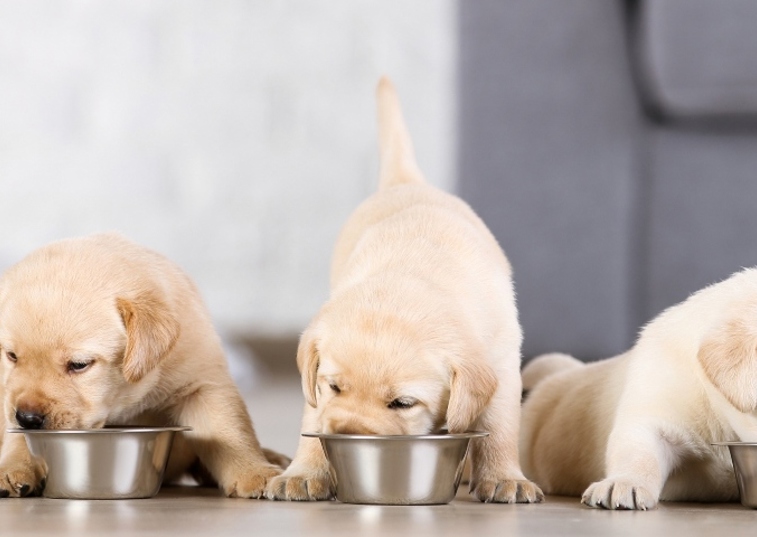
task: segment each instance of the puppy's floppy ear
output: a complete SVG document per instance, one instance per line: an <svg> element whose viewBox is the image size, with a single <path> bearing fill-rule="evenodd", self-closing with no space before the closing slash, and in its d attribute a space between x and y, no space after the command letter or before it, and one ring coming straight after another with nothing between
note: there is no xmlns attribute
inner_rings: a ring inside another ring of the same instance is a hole
<svg viewBox="0 0 757 537"><path fill-rule="evenodd" d="M455 433L465 432L475 422L496 391L498 384L498 380L492 367L479 355L469 355L462 358L457 358L452 365L449 403L447 411L447 425L449 432Z"/></svg>
<svg viewBox="0 0 757 537"><path fill-rule="evenodd" d="M127 338L122 367L123 374L128 382L137 382L156 367L159 362L171 349L178 339L180 331L180 325L167 304L154 293L146 292L132 298L117 298L116 303L125 327Z"/></svg>
<svg viewBox="0 0 757 537"><path fill-rule="evenodd" d="M732 404L742 412L751 412L757 408L757 333L748 324L746 319L734 318L722 326L717 327L706 335L698 351L698 359L709 379Z"/></svg>
<svg viewBox="0 0 757 537"><path fill-rule="evenodd" d="M308 404L315 408L317 405L316 388L317 374L320 358L318 352L316 330L312 323L302 334L299 343L297 353L297 363L301 376L302 387L303 393Z"/></svg>

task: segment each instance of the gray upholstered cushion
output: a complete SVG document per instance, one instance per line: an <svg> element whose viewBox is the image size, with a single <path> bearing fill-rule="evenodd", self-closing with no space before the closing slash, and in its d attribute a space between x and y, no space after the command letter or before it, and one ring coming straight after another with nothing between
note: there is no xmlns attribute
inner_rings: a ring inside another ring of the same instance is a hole
<svg viewBox="0 0 757 537"><path fill-rule="evenodd" d="M757 116L757 0L643 0L638 5L634 37L635 55L639 62L642 84L646 95L663 115L691 118L705 118L729 116L742 118L746 115Z"/></svg>

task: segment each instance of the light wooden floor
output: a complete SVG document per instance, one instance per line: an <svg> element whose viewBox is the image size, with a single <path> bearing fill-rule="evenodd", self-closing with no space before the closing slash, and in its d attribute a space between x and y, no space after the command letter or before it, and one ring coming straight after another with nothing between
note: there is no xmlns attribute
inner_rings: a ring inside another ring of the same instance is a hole
<svg viewBox="0 0 757 537"><path fill-rule="evenodd" d="M185 537L194 535L256 537L297 535L339 537L401 536L413 537L453 535L460 536L534 537L539 536L604 536L678 537L753 536L757 527L757 512L735 504L664 504L656 510L647 512L610 512L582 507L576 498L548 497L546 503L535 505L504 505L482 504L469 498L463 490L451 504L440 506L371 506L349 505L336 502L293 503L224 498L216 490L185 487L164 488L156 498L145 500L57 500L41 498L0 499L0 518L3 535L73 535L77 536L164 535Z"/></svg>

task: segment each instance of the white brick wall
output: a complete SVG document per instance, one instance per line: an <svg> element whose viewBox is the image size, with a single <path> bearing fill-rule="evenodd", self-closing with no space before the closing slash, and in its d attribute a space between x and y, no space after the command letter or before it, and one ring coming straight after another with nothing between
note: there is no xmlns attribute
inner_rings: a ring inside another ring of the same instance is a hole
<svg viewBox="0 0 757 537"><path fill-rule="evenodd" d="M182 265L196 279L220 328L225 331L287 334L301 330L327 295L328 266L332 244L348 213L373 190L377 177L374 84L382 72L392 75L401 94L422 167L432 182L451 190L454 176L454 57L456 48L454 0L303 0L291 1L107 0L0 0L0 270L51 239L113 229L164 253Z"/></svg>

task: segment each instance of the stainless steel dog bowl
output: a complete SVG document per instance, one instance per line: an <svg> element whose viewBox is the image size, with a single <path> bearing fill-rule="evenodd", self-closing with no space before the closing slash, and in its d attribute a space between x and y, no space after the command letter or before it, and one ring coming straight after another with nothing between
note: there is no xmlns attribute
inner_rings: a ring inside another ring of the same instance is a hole
<svg viewBox="0 0 757 537"><path fill-rule="evenodd" d="M319 438L325 453L331 465L336 483L336 498L344 503L402 505L443 504L450 502L456 496L471 438L486 437L488 433L471 432L458 434L405 435L389 436L303 433L304 436Z"/></svg>
<svg viewBox="0 0 757 537"><path fill-rule="evenodd" d="M757 443L743 442L719 442L712 445L728 446L733 464L742 505L752 508L757 508Z"/></svg>
<svg viewBox="0 0 757 537"><path fill-rule="evenodd" d="M8 433L23 433L31 454L45 460L48 470L43 496L51 498L84 499L107 499L148 498L154 496L159 490L175 433L191 429L187 427L123 427L85 430L39 430L9 429Z"/></svg>

